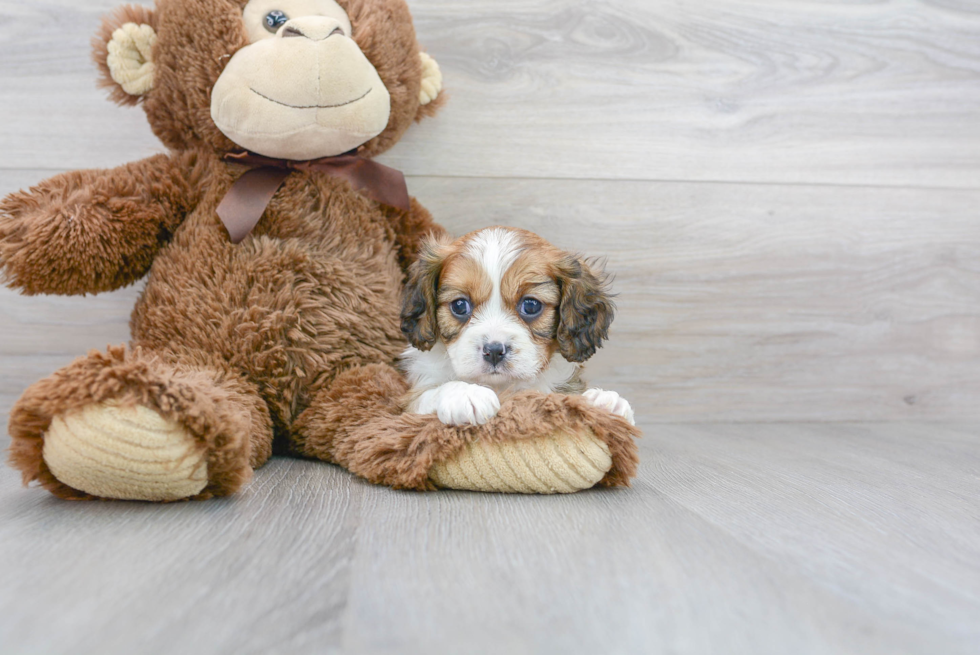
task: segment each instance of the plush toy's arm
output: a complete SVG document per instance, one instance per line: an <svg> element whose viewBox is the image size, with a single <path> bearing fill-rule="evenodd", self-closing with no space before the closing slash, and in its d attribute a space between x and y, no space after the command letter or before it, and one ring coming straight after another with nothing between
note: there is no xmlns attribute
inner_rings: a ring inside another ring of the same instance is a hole
<svg viewBox="0 0 980 655"><path fill-rule="evenodd" d="M438 237L446 234L446 230L441 226L433 221L431 213L414 198L411 198L410 210L406 212L389 208L389 225L398 248L399 262L403 271L407 273L408 267L416 260L422 240L428 235Z"/></svg>
<svg viewBox="0 0 980 655"><path fill-rule="evenodd" d="M197 158L191 154L155 156L113 169L73 171L46 180L29 190L12 194L0 201L0 273L8 285L29 294L44 293L70 295L108 291L133 283L145 274L161 245L167 241L195 202Z"/></svg>

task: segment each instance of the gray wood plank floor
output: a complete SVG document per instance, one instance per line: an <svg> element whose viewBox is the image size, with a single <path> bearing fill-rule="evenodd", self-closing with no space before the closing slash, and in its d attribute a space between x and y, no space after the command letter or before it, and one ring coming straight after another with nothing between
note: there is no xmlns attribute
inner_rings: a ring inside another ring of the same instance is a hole
<svg viewBox="0 0 980 655"><path fill-rule="evenodd" d="M970 0L858 3L734 0L690 4L653 0L410 0L421 41L442 66L451 100L440 115L415 127L383 160L407 172L410 189L447 227L459 233L494 223L527 227L569 249L606 257L620 296L612 341L588 366L590 380L628 396L645 431L639 477L632 488L555 498L454 493L412 494L367 485L331 465L276 458L235 498L194 504L66 503L21 485L11 468L0 470L0 652L6 653L976 653L980 648L980 101L980 6ZM117 0L0 0L0 195L68 169L115 166L162 150L139 111L113 107L95 87L88 40ZM89 298L24 297L0 288L0 422L24 388L91 348L125 342L137 287Z"/></svg>
<svg viewBox="0 0 980 655"><path fill-rule="evenodd" d="M566 497L493 496L461 492L405 493L367 485L334 467L314 462L274 460L239 497L194 504L66 503L18 485L9 469L0 476L0 558L5 568L0 603L0 639L5 653L252 653L275 652L426 653L975 653L980 637L980 530L976 500L980 492L980 457L975 426L908 424L803 424L649 425L639 480L628 490L597 490Z"/></svg>

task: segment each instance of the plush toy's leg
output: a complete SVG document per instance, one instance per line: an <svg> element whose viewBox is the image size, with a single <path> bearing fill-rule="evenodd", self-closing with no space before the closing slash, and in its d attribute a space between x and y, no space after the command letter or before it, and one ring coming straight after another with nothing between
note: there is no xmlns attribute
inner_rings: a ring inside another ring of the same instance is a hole
<svg viewBox="0 0 980 655"><path fill-rule="evenodd" d="M483 426L446 427L436 417L402 413L398 402L408 388L402 378L391 366L375 365L347 371L336 378L332 385L315 395L310 406L293 425L294 448L303 455L336 462L368 480L398 488L425 489L444 487L485 491L533 493L569 493L597 485L625 487L636 473L637 457L634 439L639 433L628 421L592 404L580 396L545 395L533 392L523 393L503 403L496 417Z"/></svg>
<svg viewBox="0 0 980 655"><path fill-rule="evenodd" d="M13 440L9 454L12 465L21 470L25 483L36 480L57 496L72 499L101 498L165 501L225 495L236 491L271 454L272 428L267 407L255 390L238 376L205 368L173 367L149 353L117 347L104 353L93 352L31 386L12 408L9 429Z"/></svg>

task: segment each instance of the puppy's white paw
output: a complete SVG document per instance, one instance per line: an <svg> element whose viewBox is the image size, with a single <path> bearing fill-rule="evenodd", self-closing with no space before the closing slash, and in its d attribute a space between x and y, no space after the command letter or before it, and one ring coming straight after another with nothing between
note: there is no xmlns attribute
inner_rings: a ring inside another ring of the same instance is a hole
<svg viewBox="0 0 980 655"><path fill-rule="evenodd" d="M491 388L459 381L452 381L423 393L418 400L416 411L421 414L435 413L443 424L456 426L461 425L482 425L495 416L500 406L498 395Z"/></svg>
<svg viewBox="0 0 980 655"><path fill-rule="evenodd" d="M584 392L583 396L594 406L605 409L615 415L625 418L631 425L635 425L634 413L629 403L616 392L612 391L607 391L597 388L591 388Z"/></svg>
<svg viewBox="0 0 980 655"><path fill-rule="evenodd" d="M440 398L440 387L436 387L425 391L418 397L413 406L408 407L410 412L420 414L436 414Z"/></svg>

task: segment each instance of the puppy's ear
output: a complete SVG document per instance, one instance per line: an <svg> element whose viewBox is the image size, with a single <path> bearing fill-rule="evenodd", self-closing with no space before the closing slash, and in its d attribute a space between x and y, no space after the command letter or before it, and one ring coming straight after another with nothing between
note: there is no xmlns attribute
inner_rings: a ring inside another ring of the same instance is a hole
<svg viewBox="0 0 980 655"><path fill-rule="evenodd" d="M412 345L423 351L430 350L438 338L437 316L438 302L437 298L439 279L446 256L446 244L436 239L429 238L422 245L417 259L409 268L408 274L409 278L405 288L401 316L401 329Z"/></svg>
<svg viewBox="0 0 980 655"><path fill-rule="evenodd" d="M608 329L613 319L615 308L608 289L608 278L599 266L569 254L559 260L556 277L560 288L559 321L556 336L561 354L570 362L582 362L591 357L607 337Z"/></svg>

